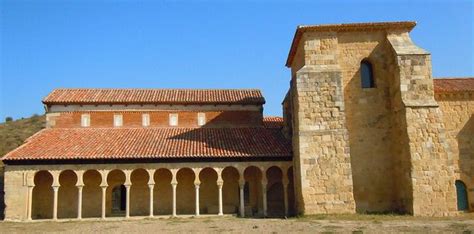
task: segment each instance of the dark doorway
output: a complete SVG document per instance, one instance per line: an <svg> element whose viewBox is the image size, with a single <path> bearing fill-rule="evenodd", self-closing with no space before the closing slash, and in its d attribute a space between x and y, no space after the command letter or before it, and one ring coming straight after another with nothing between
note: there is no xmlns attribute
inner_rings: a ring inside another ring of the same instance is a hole
<svg viewBox="0 0 474 234"><path fill-rule="evenodd" d="M126 189L124 185L119 185L115 187L114 187L112 191L112 212L116 213L120 213L126 210Z"/></svg>
<svg viewBox="0 0 474 234"><path fill-rule="evenodd" d="M463 211L469 210L468 209L468 203L467 192L465 184L461 181L460 180L456 180L455 183L457 195L457 204L458 210Z"/></svg>

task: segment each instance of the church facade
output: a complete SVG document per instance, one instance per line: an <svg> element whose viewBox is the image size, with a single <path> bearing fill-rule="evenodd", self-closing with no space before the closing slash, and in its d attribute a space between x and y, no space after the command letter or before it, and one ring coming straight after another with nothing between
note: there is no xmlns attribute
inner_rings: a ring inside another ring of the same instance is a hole
<svg viewBox="0 0 474 234"><path fill-rule="evenodd" d="M474 112L474 78L432 79L430 54L413 43L408 33L415 27L415 22L387 22L351 24L298 26L285 65L291 69L290 87L283 101L283 117L263 117L264 98L259 90L239 89L55 89L43 101L46 110L47 128L30 137L25 143L2 158L5 165L5 216L6 220L69 219L145 216L213 215L236 214L240 216L279 217L300 214L366 213L400 212L419 216L447 216L474 210L474 125L471 119Z"/></svg>

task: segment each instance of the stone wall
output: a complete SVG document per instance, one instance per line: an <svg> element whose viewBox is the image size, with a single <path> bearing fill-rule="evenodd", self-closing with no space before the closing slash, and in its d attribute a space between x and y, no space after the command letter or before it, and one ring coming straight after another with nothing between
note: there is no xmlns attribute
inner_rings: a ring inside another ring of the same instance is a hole
<svg viewBox="0 0 474 234"><path fill-rule="evenodd" d="M400 129L402 139L397 140L405 146L408 142L408 150L404 149L398 157L395 165L398 169L395 174L398 179L397 186L399 204L404 210L415 215L424 216L443 216L452 215L456 210L456 196L454 184L455 178L455 167L452 153L446 138L443 114L434 98L434 90L431 69L431 57L427 52L413 44L407 32L392 32L387 37L394 52L396 65L395 78L400 84L392 90L394 102L401 99L401 104L397 103L394 111L399 113Z"/></svg>
<svg viewBox="0 0 474 234"><path fill-rule="evenodd" d="M354 213L355 207L352 189L353 189L349 147L349 142L344 105L343 79L341 69L338 63L337 42L337 37L335 33L321 33L304 35L305 39L302 43L304 49L301 55L304 59L304 65L298 63L302 58L296 59L296 64L292 65L293 82L292 86L293 126L293 144L296 192L298 212L307 214L318 213Z"/></svg>
<svg viewBox="0 0 474 234"><path fill-rule="evenodd" d="M436 95L435 97L438 102L443 113L446 135L454 156L454 164L458 169L456 175L456 179L461 180L466 185L468 192L469 210L474 211L474 128L474 94L467 92L460 92L458 93L441 93Z"/></svg>
<svg viewBox="0 0 474 234"><path fill-rule="evenodd" d="M296 191L298 212L306 214L321 213L360 212L401 212L424 216L440 216L451 215L455 210L455 168L452 153L446 138L443 116L434 97L430 55L412 43L408 33L411 28L401 29L364 30L360 29L335 31L306 31L301 37L292 64L292 82L288 94L283 102L287 135L291 135L293 144ZM361 88L360 64L363 59L369 60L374 68L375 88Z"/></svg>
<svg viewBox="0 0 474 234"><path fill-rule="evenodd" d="M389 70L389 56L391 52L386 42L385 32L381 31L374 32L344 32L338 33L338 48L340 65L343 77L344 99L347 127L349 134L350 151L354 186L354 195L357 212L388 212L394 210L395 195L392 160L394 156L392 151L391 122L391 101L390 96L391 74ZM375 88L361 88L360 64L363 59L371 62L375 83Z"/></svg>

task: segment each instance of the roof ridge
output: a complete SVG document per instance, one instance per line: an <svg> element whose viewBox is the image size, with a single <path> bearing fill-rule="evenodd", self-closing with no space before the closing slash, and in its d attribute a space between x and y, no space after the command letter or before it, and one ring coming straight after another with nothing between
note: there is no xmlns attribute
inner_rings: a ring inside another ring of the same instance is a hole
<svg viewBox="0 0 474 234"><path fill-rule="evenodd" d="M247 91L261 91L261 89L255 88L56 88L52 90L54 91L59 90L76 90L80 91L85 90L145 90L156 91L154 90L173 91L175 90L180 91L238 91L242 90Z"/></svg>
<svg viewBox="0 0 474 234"><path fill-rule="evenodd" d="M168 88L164 89L150 88L56 88L41 101L46 104L80 104L84 103L97 104L122 104L131 103L142 104L146 103L151 104L217 104L242 104L263 105L265 101L261 90L257 89L188 89Z"/></svg>

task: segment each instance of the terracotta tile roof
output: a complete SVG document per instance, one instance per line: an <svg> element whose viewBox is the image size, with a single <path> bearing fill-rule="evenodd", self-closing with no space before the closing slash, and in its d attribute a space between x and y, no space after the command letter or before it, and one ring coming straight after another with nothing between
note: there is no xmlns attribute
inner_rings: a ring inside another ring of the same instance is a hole
<svg viewBox="0 0 474 234"><path fill-rule="evenodd" d="M256 104L260 105L266 103L260 90L252 89L54 89L48 96L43 99L43 103L48 104Z"/></svg>
<svg viewBox="0 0 474 234"><path fill-rule="evenodd" d="M282 117L272 116L267 116L263 118L263 123L264 127L271 128L279 128L283 127L283 119Z"/></svg>
<svg viewBox="0 0 474 234"><path fill-rule="evenodd" d="M326 32L331 31L335 32L344 31L360 31L393 30L403 30L410 31L416 26L416 22L412 21L401 21L399 22L380 22L358 23L335 24L317 25L299 25L296 30L290 49L286 64L287 68L291 66L298 45L301 38L304 33L308 31L317 32Z"/></svg>
<svg viewBox="0 0 474 234"><path fill-rule="evenodd" d="M474 92L474 77L470 77L472 78L438 78L434 79L434 89L435 93L444 93L465 92Z"/></svg>
<svg viewBox="0 0 474 234"><path fill-rule="evenodd" d="M270 128L256 127L254 128L59 128L45 129L28 139L23 145L4 156L3 160L7 161L26 160L49 160L94 159L149 159L172 158L238 158L267 157L291 157L291 143L285 139L279 128Z"/></svg>

